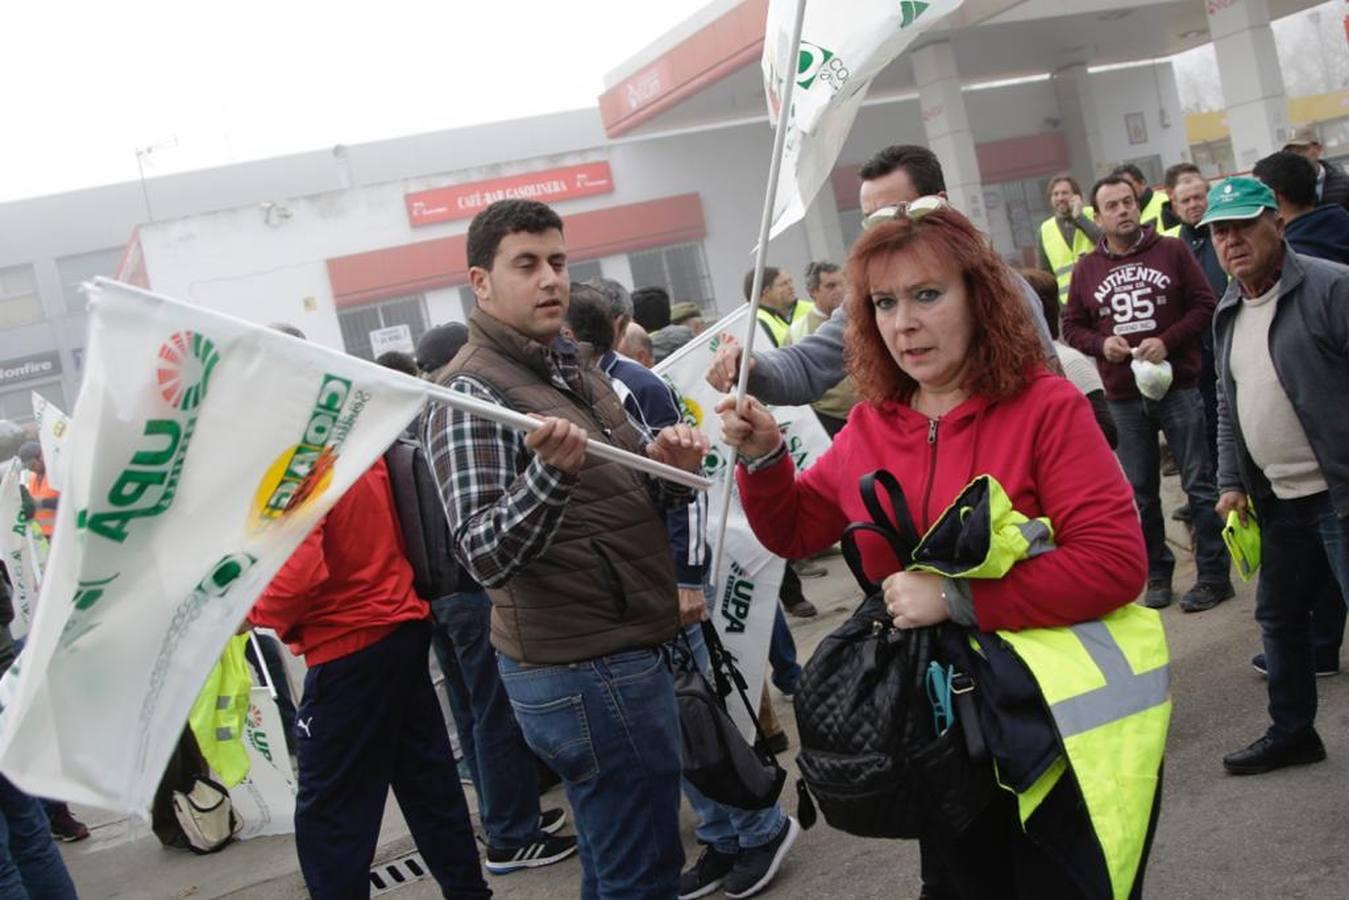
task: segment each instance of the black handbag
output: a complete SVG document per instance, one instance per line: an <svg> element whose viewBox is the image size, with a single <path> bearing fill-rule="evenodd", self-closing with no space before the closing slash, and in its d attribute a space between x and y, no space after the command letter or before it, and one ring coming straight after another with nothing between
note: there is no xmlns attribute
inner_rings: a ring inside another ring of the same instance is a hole
<svg viewBox="0 0 1349 900"><path fill-rule="evenodd" d="M762 748L763 738L755 708L749 700L746 682L722 644L712 623L704 621L701 626L710 659L711 684L697 667L683 629L675 641L676 662L675 683L681 728L681 755L683 774L708 799L735 808L749 810L765 809L776 804L786 779L786 772L773 755ZM732 691L738 693L753 721L759 740L753 745L745 739L727 711L726 699Z"/></svg>
<svg viewBox="0 0 1349 900"><path fill-rule="evenodd" d="M873 522L850 524L843 537L844 556L866 597L846 622L823 640L804 668L795 700L801 750L798 756L799 820L808 829L816 820L816 803L830 826L863 837L912 838L931 833L959 834L984 810L995 788L990 764L971 755L962 719L978 720L966 695L957 707L967 711L939 735L926 689L930 664L942 664L940 642L943 626L896 630L884 605L883 589L865 576L858 537L871 533L887 543L901 568L909 563L918 540L901 487L891 474L882 470L863 477L859 486ZM970 695L974 685L963 672L952 679L956 694ZM888 491L894 520L876 496L877 483Z"/></svg>

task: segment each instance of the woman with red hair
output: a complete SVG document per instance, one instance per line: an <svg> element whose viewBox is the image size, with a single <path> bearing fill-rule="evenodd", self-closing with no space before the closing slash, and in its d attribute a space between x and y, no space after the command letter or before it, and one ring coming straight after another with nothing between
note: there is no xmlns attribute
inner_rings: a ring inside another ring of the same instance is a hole
<svg viewBox="0 0 1349 900"><path fill-rule="evenodd" d="M739 413L730 397L719 406L726 440L740 452L739 492L754 533L767 548L786 559L810 556L837 542L850 522L871 520L857 486L862 475L886 468L900 481L919 535L925 533L977 476L992 476L1019 514L1052 522L1054 549L1020 561L999 578L953 578L900 568L880 542L861 546L866 575L884 587L887 610L900 630L951 621L984 632L1074 625L1101 618L1136 599L1146 580L1146 555L1129 485L1094 421L1090 405L1069 382L1045 370L1040 345L1008 270L970 221L935 198L923 198L871 225L855 245L848 263L848 364L862 399L827 453L798 475L771 414L751 398ZM1010 793L1002 797L960 840L924 840L925 896L1079 896L1085 893L1056 861L1026 838Z"/></svg>

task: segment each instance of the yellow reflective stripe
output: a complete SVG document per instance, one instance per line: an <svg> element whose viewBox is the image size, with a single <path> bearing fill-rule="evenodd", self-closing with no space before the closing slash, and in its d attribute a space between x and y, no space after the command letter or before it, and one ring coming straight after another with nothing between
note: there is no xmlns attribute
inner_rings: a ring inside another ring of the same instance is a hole
<svg viewBox="0 0 1349 900"><path fill-rule="evenodd" d="M1136 675L1120 646L1104 622L1093 621L1073 626L1069 629L1080 641L1104 677L1105 684L1094 689L1053 703L1050 708L1061 735L1065 739L1164 704L1169 701L1169 665L1164 665Z"/></svg>
<svg viewBox="0 0 1349 900"><path fill-rule="evenodd" d="M1055 270L1054 274L1057 276L1061 276L1066 274L1070 274L1075 266L1075 263L1069 263L1069 264L1061 266Z"/></svg>

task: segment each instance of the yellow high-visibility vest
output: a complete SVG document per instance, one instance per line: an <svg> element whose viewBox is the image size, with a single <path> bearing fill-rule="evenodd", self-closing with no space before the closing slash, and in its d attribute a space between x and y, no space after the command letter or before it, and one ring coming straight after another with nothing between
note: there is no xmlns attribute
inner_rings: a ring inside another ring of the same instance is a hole
<svg viewBox="0 0 1349 900"><path fill-rule="evenodd" d="M758 310L758 320L768 332L775 347L782 347L790 342L790 331L791 323L785 320L775 312L761 306ZM797 321L798 317L804 318L813 307L813 303L809 301L797 300L794 307L791 322Z"/></svg>
<svg viewBox="0 0 1349 900"><path fill-rule="evenodd" d="M1066 760L1051 767L1031 789L1018 797L1021 817L1024 824L1068 767L1072 770L1106 861L1114 898L1127 898L1137 877L1157 789L1172 707L1169 689L1169 653L1159 613L1131 603L1098 620L1069 627L997 632L1029 668L1048 706L1063 743Z"/></svg>
<svg viewBox="0 0 1349 900"><path fill-rule="evenodd" d="M1023 826L1067 770L1071 769L1105 860L1113 897L1127 898L1137 876L1156 794L1172 706L1169 689L1169 650L1158 612L1129 603L1097 620L1067 626L997 632L1029 670L1053 719L1064 753L1030 788L1016 796ZM1030 519L1016 510L996 479L985 474L974 479L928 531L915 550L912 569L957 578L1000 578L1022 561L1053 550L1053 527L1047 518Z"/></svg>
<svg viewBox="0 0 1349 900"><path fill-rule="evenodd" d="M1171 232L1164 231L1163 214L1163 207L1168 202L1169 198L1165 191L1155 189L1147 206L1140 212L1140 225L1152 225L1160 233L1166 234Z"/></svg>
<svg viewBox="0 0 1349 900"><path fill-rule="evenodd" d="M1068 297L1072 270L1077 260L1092 251L1095 245L1084 231L1075 227L1071 247L1065 240L1054 216L1042 222L1040 229L1042 247L1058 283L1060 303L1066 304ZM1083 214L1094 222L1094 210L1090 207L1083 207Z"/></svg>

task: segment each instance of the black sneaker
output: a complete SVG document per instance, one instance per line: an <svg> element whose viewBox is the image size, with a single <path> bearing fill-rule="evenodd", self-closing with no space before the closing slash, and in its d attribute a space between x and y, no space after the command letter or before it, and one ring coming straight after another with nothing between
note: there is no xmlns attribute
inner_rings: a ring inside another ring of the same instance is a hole
<svg viewBox="0 0 1349 900"><path fill-rule="evenodd" d="M573 836L551 836L540 834L533 842L519 848L507 849L488 846L486 853L486 868L490 873L498 875L506 874L525 868L536 868L550 865L572 856L577 851L577 839Z"/></svg>
<svg viewBox="0 0 1349 900"><path fill-rule="evenodd" d="M1340 674L1341 670L1338 659L1331 661L1317 660L1315 670L1316 677L1321 678L1334 676ZM1266 656L1262 653L1254 656L1251 661L1252 668L1263 677L1267 677Z"/></svg>
<svg viewBox="0 0 1349 900"><path fill-rule="evenodd" d="M1179 605L1182 611L1188 613L1204 611L1211 609L1223 601L1234 596L1234 590L1231 583L1207 583L1201 582L1195 584L1181 599Z"/></svg>
<svg viewBox="0 0 1349 900"><path fill-rule="evenodd" d="M1160 578L1155 579L1149 578L1142 605L1151 609L1161 609L1169 606L1172 602L1173 596L1169 578L1164 579Z"/></svg>
<svg viewBox="0 0 1349 900"><path fill-rule="evenodd" d="M1190 506L1186 505L1178 508L1172 513L1170 518L1174 521L1190 524L1193 520L1193 514Z"/></svg>
<svg viewBox="0 0 1349 900"><path fill-rule="evenodd" d="M785 857L794 843L801 829L795 819L788 816L777 836L763 846L741 851L723 882L725 896L734 900L754 896L769 886L776 875Z"/></svg>
<svg viewBox="0 0 1349 900"><path fill-rule="evenodd" d="M566 822L567 816L565 810L561 808L553 808L541 811L538 828L545 834L549 835L556 834Z"/></svg>
<svg viewBox="0 0 1349 900"><path fill-rule="evenodd" d="M1326 759L1325 747L1315 731L1309 731L1302 738L1278 741L1268 735L1261 738L1242 750L1223 756L1223 765L1228 773L1236 775L1263 774L1283 767L1316 763Z"/></svg>
<svg viewBox="0 0 1349 900"><path fill-rule="evenodd" d="M786 612L790 615L797 618L808 618L815 617L819 612L812 602L807 599L803 598L794 604L789 606L784 603L783 605Z"/></svg>
<svg viewBox="0 0 1349 900"><path fill-rule="evenodd" d="M730 872L736 860L736 855L722 854L709 845L705 845L694 865L680 875L678 900L694 900L720 889L726 874Z"/></svg>

